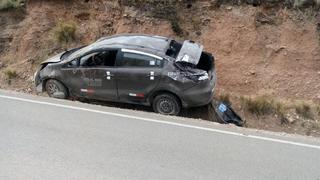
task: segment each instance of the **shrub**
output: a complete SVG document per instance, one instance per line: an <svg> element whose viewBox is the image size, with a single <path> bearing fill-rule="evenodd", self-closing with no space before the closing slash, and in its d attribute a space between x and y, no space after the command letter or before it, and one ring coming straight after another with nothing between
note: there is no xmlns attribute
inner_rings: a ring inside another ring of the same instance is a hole
<svg viewBox="0 0 320 180"><path fill-rule="evenodd" d="M183 30L177 21L170 21L171 27L174 33L180 36L183 34Z"/></svg>
<svg viewBox="0 0 320 180"><path fill-rule="evenodd" d="M312 119L313 119L313 116L312 109L311 105L303 101L300 102L299 101L296 105L295 103L295 109L296 113L300 115L305 118Z"/></svg>
<svg viewBox="0 0 320 180"><path fill-rule="evenodd" d="M16 71L14 70L13 70L8 69L4 71L4 73L7 79L10 80L16 78L18 75Z"/></svg>
<svg viewBox="0 0 320 180"><path fill-rule="evenodd" d="M277 108L276 107L273 99L270 97L266 95L261 95L263 96L258 96L254 98L251 98L241 97L241 101L245 108L250 112L254 114L261 115L267 115L272 113L276 111Z"/></svg>
<svg viewBox="0 0 320 180"><path fill-rule="evenodd" d="M57 25L54 29L54 35L56 40L60 43L66 43L66 44L74 40L75 40L76 25L74 23L70 22L69 23L65 22L66 23L61 22L57 24Z"/></svg>
<svg viewBox="0 0 320 180"><path fill-rule="evenodd" d="M281 102L277 102L276 104L275 102L275 111L279 116L283 118L286 114L289 108L287 105Z"/></svg>
<svg viewBox="0 0 320 180"><path fill-rule="evenodd" d="M121 4L129 6L133 6L142 10L150 12L150 15L155 18L162 19L169 21L172 29L178 36L182 36L183 34L183 30L180 25L181 20L180 19L178 15L179 10L179 6L183 5L186 2L182 1L168 0L164 1L148 0L121 0Z"/></svg>
<svg viewBox="0 0 320 180"><path fill-rule="evenodd" d="M308 7L313 5L320 6L320 0L294 0L294 7L300 8L305 6Z"/></svg>
<svg viewBox="0 0 320 180"><path fill-rule="evenodd" d="M172 29L176 34L180 36L183 34L183 30L179 24L180 20L177 13L178 11L176 2L172 1L174 2L160 3L156 3L151 6L153 6L151 12L152 16L156 18L168 20L170 23Z"/></svg>
<svg viewBox="0 0 320 180"><path fill-rule="evenodd" d="M23 5L24 1L25 0L0 0L0 10L12 9L21 7Z"/></svg>

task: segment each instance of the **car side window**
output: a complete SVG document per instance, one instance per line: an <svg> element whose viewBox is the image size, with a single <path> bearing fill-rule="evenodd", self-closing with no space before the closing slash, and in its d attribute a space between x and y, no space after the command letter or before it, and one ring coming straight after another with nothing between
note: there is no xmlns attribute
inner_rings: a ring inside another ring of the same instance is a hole
<svg viewBox="0 0 320 180"><path fill-rule="evenodd" d="M87 55L80 58L80 66L83 67L95 67L108 66L106 67L114 66L115 64L117 54L118 50L104 50L106 51L101 51L92 53Z"/></svg>
<svg viewBox="0 0 320 180"><path fill-rule="evenodd" d="M80 66L83 67L93 67L95 66L94 57L97 53L98 55L97 51L96 53L92 53L84 56L80 58Z"/></svg>
<svg viewBox="0 0 320 180"><path fill-rule="evenodd" d="M75 59L75 60L70 61L67 65L68 68L75 68L79 66L79 59Z"/></svg>
<svg viewBox="0 0 320 180"><path fill-rule="evenodd" d="M127 52L123 52L123 55L121 60L120 61L119 66L126 67L161 67L163 61L150 56L133 53Z"/></svg>

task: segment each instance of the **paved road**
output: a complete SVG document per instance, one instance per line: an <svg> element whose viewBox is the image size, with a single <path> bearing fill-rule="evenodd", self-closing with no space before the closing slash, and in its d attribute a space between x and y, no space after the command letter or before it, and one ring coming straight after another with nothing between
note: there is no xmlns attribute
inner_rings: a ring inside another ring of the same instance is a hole
<svg viewBox="0 0 320 180"><path fill-rule="evenodd" d="M99 106L12 93L0 91L0 179L7 180L55 180L59 179L76 180L82 179L87 180L142 180L146 179L155 180L191 180L226 180L275 179L320 180L320 148L318 139L307 138L296 136L283 136L267 133L224 126L196 120L162 116L157 114Z"/></svg>

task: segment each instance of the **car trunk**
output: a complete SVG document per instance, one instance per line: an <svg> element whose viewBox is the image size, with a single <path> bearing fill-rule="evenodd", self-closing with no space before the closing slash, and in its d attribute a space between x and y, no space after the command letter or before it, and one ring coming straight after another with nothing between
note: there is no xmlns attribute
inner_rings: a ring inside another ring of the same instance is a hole
<svg viewBox="0 0 320 180"><path fill-rule="evenodd" d="M194 68L204 70L209 73L209 72L213 70L214 66L214 59L212 55L212 54L203 51L203 46L192 41L184 41L182 45L178 48L179 53L177 53L176 59L175 63L182 63L186 65L188 65L188 64Z"/></svg>

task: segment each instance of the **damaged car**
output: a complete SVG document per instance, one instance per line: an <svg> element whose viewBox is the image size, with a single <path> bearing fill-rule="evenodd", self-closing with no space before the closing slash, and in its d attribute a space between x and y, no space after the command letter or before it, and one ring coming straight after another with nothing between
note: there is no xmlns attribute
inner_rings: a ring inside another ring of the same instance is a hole
<svg viewBox="0 0 320 180"><path fill-rule="evenodd" d="M190 40L179 42L173 39L159 36L136 34L123 34L108 37L104 37L89 45L69 50L59 54L41 63L41 64L35 75L34 79L37 91L42 92L46 91L50 97L66 99L67 98L77 98L138 104L152 106L155 112L168 115L176 115L180 113L181 108L185 108L201 106L209 104L213 97L216 81L216 77L213 54L203 51L203 46Z"/></svg>

